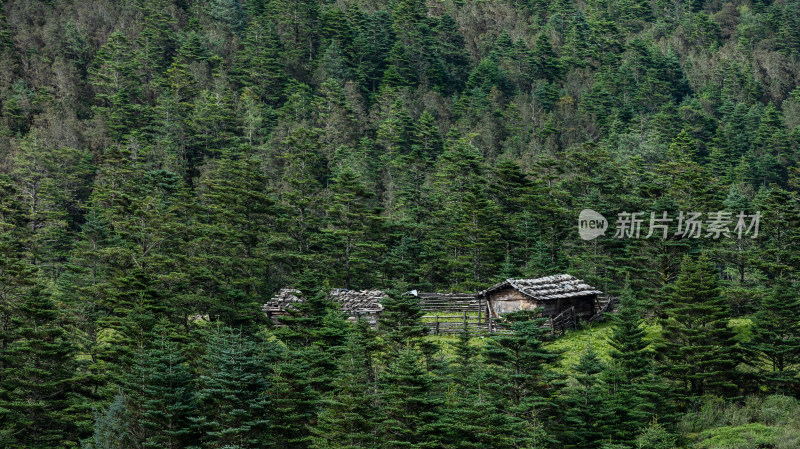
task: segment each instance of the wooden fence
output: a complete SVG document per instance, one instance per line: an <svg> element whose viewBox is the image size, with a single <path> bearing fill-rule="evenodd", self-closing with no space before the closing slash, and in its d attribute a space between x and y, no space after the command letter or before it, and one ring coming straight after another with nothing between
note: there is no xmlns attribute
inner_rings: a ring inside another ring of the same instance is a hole
<svg viewBox="0 0 800 449"><path fill-rule="evenodd" d="M476 298L473 294L453 293L418 293L421 309L429 314L422 317L424 323L429 329L431 335L457 334L465 331L472 335L476 335L500 332L505 333L511 332L508 327L494 321L488 312L486 301L482 298Z"/></svg>
<svg viewBox="0 0 800 449"><path fill-rule="evenodd" d="M597 308L597 312L591 317L587 320L587 323L600 322L604 320L609 313L613 313L616 307L619 303L619 298L609 296L602 299L598 299Z"/></svg>
<svg viewBox="0 0 800 449"><path fill-rule="evenodd" d="M550 328L552 334L562 335L569 329L574 331L577 327L577 320L578 318L575 312L575 307L573 306L563 311L558 315L549 319L545 325Z"/></svg>

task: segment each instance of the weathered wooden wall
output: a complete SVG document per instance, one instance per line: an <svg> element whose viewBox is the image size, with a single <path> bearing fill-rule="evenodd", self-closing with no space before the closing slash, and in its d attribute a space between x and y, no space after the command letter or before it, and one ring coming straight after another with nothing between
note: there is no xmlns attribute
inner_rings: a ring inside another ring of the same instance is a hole
<svg viewBox="0 0 800 449"><path fill-rule="evenodd" d="M489 309L493 317L496 318L500 315L511 312L525 310L532 310L538 307L542 307L542 316L547 317L552 317L557 315L571 307L575 307L575 312L580 318L587 319L595 314L596 295L590 295L571 298L566 298L543 301L536 301L524 295L515 289L510 287L489 293Z"/></svg>

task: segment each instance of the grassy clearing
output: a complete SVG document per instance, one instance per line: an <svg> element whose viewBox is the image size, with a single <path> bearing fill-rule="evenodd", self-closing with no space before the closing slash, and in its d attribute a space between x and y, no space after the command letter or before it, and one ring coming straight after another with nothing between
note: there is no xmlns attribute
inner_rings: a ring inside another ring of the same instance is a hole
<svg viewBox="0 0 800 449"><path fill-rule="evenodd" d="M610 322L605 322L588 327L577 331L569 332L553 341L547 346L552 350L562 352L562 358L560 368L566 372L571 373L573 365L577 364L582 353L590 346L596 351L600 359L606 362L610 360L610 355L611 347L608 341L612 333L612 326ZM654 324L646 324L645 327L647 333L647 337L651 342L659 337L661 330L660 325Z"/></svg>
<svg viewBox="0 0 800 449"><path fill-rule="evenodd" d="M590 344L604 362L609 360L611 347L608 342L612 329L611 324L607 322L598 324L576 331L571 331L547 344L548 348L562 353L561 364L556 368L567 374L572 373L572 366L578 363L581 354ZM458 340L458 336L454 334L437 336L431 335L424 337L440 346L440 355L447 360L452 360L455 356L455 346ZM661 327L655 324L646 325L647 337L652 341L660 335ZM474 336L470 338L470 344L476 347L484 347L491 336Z"/></svg>
<svg viewBox="0 0 800 449"><path fill-rule="evenodd" d="M439 317L439 322L463 322L464 312L442 311L426 311L422 320L424 322L434 322L436 321L435 317ZM467 319L470 321L477 321L480 312L467 312Z"/></svg>

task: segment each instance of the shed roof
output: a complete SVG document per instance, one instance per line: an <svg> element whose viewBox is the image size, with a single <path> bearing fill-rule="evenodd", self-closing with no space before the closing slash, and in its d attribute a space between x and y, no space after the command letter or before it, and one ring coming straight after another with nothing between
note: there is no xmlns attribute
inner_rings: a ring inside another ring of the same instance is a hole
<svg viewBox="0 0 800 449"><path fill-rule="evenodd" d="M526 296L533 299L540 300L550 300L593 295L601 294L602 292L587 284L581 280L567 274L559 274L555 275L533 279L508 279L493 286L479 293L480 296L485 296L489 293L505 288L510 287L515 289Z"/></svg>
<svg viewBox="0 0 800 449"><path fill-rule="evenodd" d="M383 310L383 305L379 302L387 296L383 291L377 290L359 290L335 289L330 292L330 297L339 303L342 310L350 312L362 311L367 312L378 312Z"/></svg>
<svg viewBox="0 0 800 449"><path fill-rule="evenodd" d="M329 294L330 298L340 304L341 310L350 313L361 312L359 313L378 312L384 310L380 300L387 296L385 293L379 290L361 290L333 289ZM261 308L266 312L282 312L296 308L295 305L306 300L298 289L282 288Z"/></svg>
<svg viewBox="0 0 800 449"><path fill-rule="evenodd" d="M263 312L281 312L295 308L294 305L301 302L305 301L305 298L301 297L301 293L299 290L287 288L282 288L266 303L262 306Z"/></svg>

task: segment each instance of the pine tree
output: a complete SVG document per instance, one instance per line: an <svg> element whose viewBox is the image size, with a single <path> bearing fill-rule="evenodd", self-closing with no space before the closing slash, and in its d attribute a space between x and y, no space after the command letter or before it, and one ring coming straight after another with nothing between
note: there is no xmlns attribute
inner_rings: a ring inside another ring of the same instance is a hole
<svg viewBox="0 0 800 449"><path fill-rule="evenodd" d="M420 361L422 354L413 348L406 348L400 352L396 359L389 367L381 380L383 387L381 398L381 412L384 417L379 426L379 433L384 447L389 448L415 447L419 448L430 447L439 447L442 443L442 431L438 412L442 408L440 396L436 390L432 375L426 372Z"/></svg>
<svg viewBox="0 0 800 449"><path fill-rule="evenodd" d="M187 361L177 343L168 337L168 327L161 323L153 330L151 346L140 351L136 354L133 365L124 379L126 407L136 425L131 428L132 435L142 447L155 448L185 448L197 437L190 416L195 408L195 401L193 395L193 379Z"/></svg>
<svg viewBox="0 0 800 449"><path fill-rule="evenodd" d="M613 411L608 409L605 387L600 375L605 367L592 347L587 345L577 364L573 366L575 385L566 389L563 436L561 440L565 448L595 448L600 446L601 441L608 438Z"/></svg>
<svg viewBox="0 0 800 449"><path fill-rule="evenodd" d="M377 433L377 424L380 420L378 414L374 375L371 362L365 349L370 343L362 331L355 329L351 332L342 356L338 363L337 373L333 392L321 401L323 408L319 415L317 423L312 430L313 440L312 449L331 448L340 448L374 447L378 444Z"/></svg>
<svg viewBox="0 0 800 449"><path fill-rule="evenodd" d="M745 348L748 363L756 367L758 371L758 382L777 393L783 393L797 383L797 373L800 368L800 325L795 312L800 309L800 295L796 286L781 278L776 283L771 292L762 298L758 311L753 316L752 336Z"/></svg>
<svg viewBox="0 0 800 449"><path fill-rule="evenodd" d="M511 322L512 334L495 334L483 353L487 364L493 371L493 375L487 378L485 385L496 408L503 411L496 418L499 422L498 434L514 435L517 443L535 447L541 447L553 443L553 436L547 431L554 416L554 398L563 384L551 367L558 362L559 354L551 352L544 346L545 336L542 326L544 318L529 319L538 311L525 311L505 315Z"/></svg>
<svg viewBox="0 0 800 449"><path fill-rule="evenodd" d="M201 448L265 448L271 445L269 433L271 414L271 402L269 391L268 363L274 361L271 346L228 328L219 328L211 331L200 364L201 370L196 389L197 415L191 419L200 435Z"/></svg>
<svg viewBox="0 0 800 449"><path fill-rule="evenodd" d="M687 256L683 260L678 280L668 289L668 302L665 309L666 318L662 320L664 342L662 348L656 352L665 359L667 374L681 386L685 395L698 396L711 393L735 393L737 388L736 368L740 359L738 346L733 338L733 332L728 326L729 312L727 303L721 295L716 271L708 256L704 253L695 262Z"/></svg>
<svg viewBox="0 0 800 449"><path fill-rule="evenodd" d="M136 68L134 60L131 56L131 44L125 35L115 30L95 56L94 61L89 69L89 80L94 89L95 95L95 113L106 120L106 124L113 138L118 139L136 128L141 122L142 116L139 104L139 96L141 92L141 83L136 74Z"/></svg>
<svg viewBox="0 0 800 449"><path fill-rule="evenodd" d="M76 356L75 349L61 325L56 306L49 293L39 285L34 285L16 307L16 314L12 319L16 324L11 342L4 335L2 369L0 373L0 418L4 423L0 436L0 443L3 447L16 448L39 448L52 447L69 441L76 442L82 429L75 427L82 419L81 414L91 411L85 409L80 397L80 381L76 376ZM7 328L10 323L5 322L3 327Z"/></svg>

